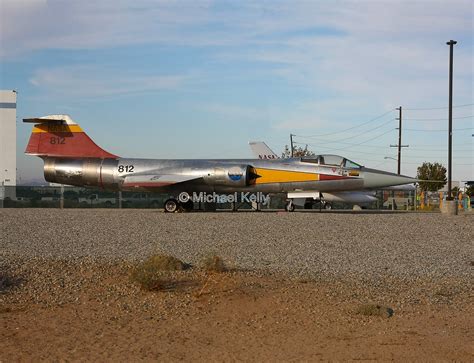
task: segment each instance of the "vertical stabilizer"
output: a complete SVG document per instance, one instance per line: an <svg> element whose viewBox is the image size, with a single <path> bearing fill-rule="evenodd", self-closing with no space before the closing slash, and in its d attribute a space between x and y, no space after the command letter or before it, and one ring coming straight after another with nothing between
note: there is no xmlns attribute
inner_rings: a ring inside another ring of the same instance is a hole
<svg viewBox="0 0 474 363"><path fill-rule="evenodd" d="M116 155L109 153L101 148L82 130L80 126L67 115L49 115L44 117L23 119L24 122L35 123L25 153L42 157L62 157L66 158L71 157L79 158L84 157L100 158L104 159L109 158L118 158Z"/></svg>

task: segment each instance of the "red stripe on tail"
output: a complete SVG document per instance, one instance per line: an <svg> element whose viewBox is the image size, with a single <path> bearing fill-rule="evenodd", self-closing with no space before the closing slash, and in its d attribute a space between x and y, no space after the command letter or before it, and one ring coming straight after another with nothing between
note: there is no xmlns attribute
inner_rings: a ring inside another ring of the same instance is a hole
<svg viewBox="0 0 474 363"><path fill-rule="evenodd" d="M34 128L25 152L32 155L56 157L78 157L109 158L119 158L116 155L109 153L98 146L87 134L82 131L75 131L80 127L76 126L61 125L59 129L57 125L37 124Z"/></svg>

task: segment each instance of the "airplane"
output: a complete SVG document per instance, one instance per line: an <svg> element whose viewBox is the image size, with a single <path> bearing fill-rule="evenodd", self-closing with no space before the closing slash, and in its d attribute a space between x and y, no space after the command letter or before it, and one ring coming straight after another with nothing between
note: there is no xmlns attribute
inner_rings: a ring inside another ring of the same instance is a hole
<svg viewBox="0 0 474 363"><path fill-rule="evenodd" d="M46 181L60 184L87 187L96 187L113 191L129 191L162 192L172 195L164 203L165 212L189 211L193 209L193 200L181 201L176 197L178 193L186 192L229 193L240 192L259 193L327 193L355 191L412 183L418 179L379 170L367 168L341 156L329 155L270 160L262 159L152 159L124 158L108 152L97 145L69 115L49 115L41 117L27 118L22 121L34 124L25 153L43 158L44 164L44 176ZM285 209L291 212L294 208L290 200Z"/></svg>
<svg viewBox="0 0 474 363"><path fill-rule="evenodd" d="M329 192L322 193L318 191L298 191L286 193L289 204L287 207L293 210L295 205L302 206L306 209L312 209L315 203L319 202L320 206L325 209L332 209L332 202L339 202L357 205L366 205L377 201L376 191L347 191L328 193ZM254 155L259 159L272 160L281 159L264 141L250 141L249 145Z"/></svg>

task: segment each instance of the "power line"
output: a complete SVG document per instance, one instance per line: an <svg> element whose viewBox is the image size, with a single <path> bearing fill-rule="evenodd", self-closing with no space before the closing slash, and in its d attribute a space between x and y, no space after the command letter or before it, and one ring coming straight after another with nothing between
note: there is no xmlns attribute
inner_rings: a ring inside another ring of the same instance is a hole
<svg viewBox="0 0 474 363"><path fill-rule="evenodd" d="M394 111L396 109L392 109L368 121L354 126L341 131L332 132L332 133L321 134L309 135L305 136L301 135L293 135L295 136L305 138L319 137L332 135L346 132L353 129L360 127L375 121L381 118Z"/></svg>
<svg viewBox="0 0 474 363"><path fill-rule="evenodd" d="M379 129L394 121L395 120L391 119L390 120L376 127L369 130L364 131L358 134L347 137L340 139L334 139L327 141L324 139L307 136L308 137L293 135L302 138L309 138L312 140L320 140L322 141L318 144L321 145L335 143L342 143L347 140L353 139L371 132L375 130Z"/></svg>
<svg viewBox="0 0 474 363"><path fill-rule="evenodd" d="M341 148L337 148L333 150L344 150L353 146L358 146L366 143L367 142L377 139L397 129L391 129L387 131L374 137L359 143L346 143L342 142L340 143L347 144L348 146ZM322 144L315 145L317 144L308 144L310 145L317 146ZM297 144L302 144L304 145L306 143L299 143Z"/></svg>
<svg viewBox="0 0 474 363"><path fill-rule="evenodd" d="M434 110L447 109L450 107L434 107L430 108L405 108L405 110ZM471 104L465 104L453 106L451 107L456 108L466 107L474 105L474 103L469 103Z"/></svg>
<svg viewBox="0 0 474 363"><path fill-rule="evenodd" d="M416 146L411 146L410 149L412 151L418 151L416 150L425 151L432 151L430 152L436 151L440 152L444 152L446 151L439 148L440 147L434 148L420 148ZM461 151L473 151L472 147L471 149L454 149L452 150Z"/></svg>
<svg viewBox="0 0 474 363"><path fill-rule="evenodd" d="M472 142L468 142L470 143L457 143L457 146L463 146L470 145L470 146L474 145ZM433 144L417 144L417 146L423 146L421 147L428 146L433 146ZM442 143L438 143L435 145L439 145ZM446 146L445 144L442 146Z"/></svg>
<svg viewBox="0 0 474 363"><path fill-rule="evenodd" d="M446 118L404 118L404 120L417 121L446 121ZM473 118L474 116L474 115L470 115L468 116L454 117L451 119L464 119Z"/></svg>
<svg viewBox="0 0 474 363"><path fill-rule="evenodd" d="M443 158L446 156L438 156L430 155L420 154L420 156L417 156L411 155L405 157L411 159L428 158ZM458 159L473 159L473 157L471 156L456 156L453 158Z"/></svg>
<svg viewBox="0 0 474 363"><path fill-rule="evenodd" d="M376 127L366 131L361 132L361 133L344 138L330 141L321 143L324 144L331 143L334 142L338 142L348 140L354 138L356 138L360 136L373 131L381 128L390 123L394 121L392 119Z"/></svg>
<svg viewBox="0 0 474 363"><path fill-rule="evenodd" d="M441 143L436 143L431 144L414 144L409 148L412 149L416 149L423 150L418 148L421 147L431 147L436 145L437 147L433 149L424 149L427 151L436 151L440 150L440 146L441 147L447 146ZM390 147L384 144L382 145L365 145L364 143L363 147L366 148L374 148L379 149L384 148L388 148ZM295 142L295 144L303 145L307 145L318 146L322 144L320 144L301 142ZM474 145L472 142L468 142L470 143L457 143L457 146L470 146ZM341 144L354 146L359 144L344 142L338 142ZM471 149L456 149L454 150L461 151L471 151ZM441 151L445 152L444 150Z"/></svg>
<svg viewBox="0 0 474 363"><path fill-rule="evenodd" d="M374 155L374 152L368 152L353 150L351 150L351 153L361 154L368 155ZM321 148L322 151L327 150L332 151L336 151L340 150L340 148L336 148L325 147ZM307 145L311 145L313 144L309 144ZM315 146L314 144L313 146Z"/></svg>
<svg viewBox="0 0 474 363"><path fill-rule="evenodd" d="M403 130L409 131L413 131L428 132L446 132L449 130L445 129L436 129L432 130L422 129L412 129L408 128ZM462 128L454 129L451 131L458 131L473 130L474 128L472 127L470 128Z"/></svg>
<svg viewBox="0 0 474 363"><path fill-rule="evenodd" d="M470 163L454 163L451 165L458 166L470 166L474 164ZM428 160L424 160L423 162L404 162L404 164L417 165L419 165ZM433 161L436 162L438 161ZM395 159L394 161L396 161Z"/></svg>
<svg viewBox="0 0 474 363"><path fill-rule="evenodd" d="M435 156L431 153L426 154L422 153L421 154L417 153L418 156L410 155L404 156L404 158L411 159L427 158L431 157L436 158L441 158L445 156ZM351 154L355 154L374 155L374 152L351 150ZM341 149L339 148L323 147L319 149L320 152L324 152L325 150L330 151L336 151ZM474 157L470 156L455 156L455 159L471 159ZM388 155L395 158L398 156L396 155ZM444 153L445 153L445 150L439 150ZM307 145L313 145L311 144L304 144ZM457 151L459 150L455 150L453 151ZM388 150L388 147L384 147L387 148ZM382 152L382 147L381 150Z"/></svg>

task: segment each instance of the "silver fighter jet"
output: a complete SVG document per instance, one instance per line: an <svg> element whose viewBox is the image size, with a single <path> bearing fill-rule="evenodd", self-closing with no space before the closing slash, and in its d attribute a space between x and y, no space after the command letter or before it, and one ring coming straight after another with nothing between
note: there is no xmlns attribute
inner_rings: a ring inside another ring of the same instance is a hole
<svg viewBox="0 0 474 363"><path fill-rule="evenodd" d="M177 195L182 192L190 194L198 192L213 193L257 192L266 193L287 193L295 199L300 192L301 197L316 193L320 194L349 191L361 191L416 182L413 178L364 167L344 157L335 155L322 155L310 157L283 159L225 159L219 160L175 159L171 160L151 159L123 158L105 151L94 143L75 121L67 115L49 115L44 117L28 118L22 121L34 123L31 136L26 149L27 154L39 156L44 160L44 173L46 181L75 186L96 187L111 190L164 192L174 196L168 199L164 204L165 212L193 209L192 199L184 202L178 200ZM286 210L293 210L291 198Z"/></svg>

